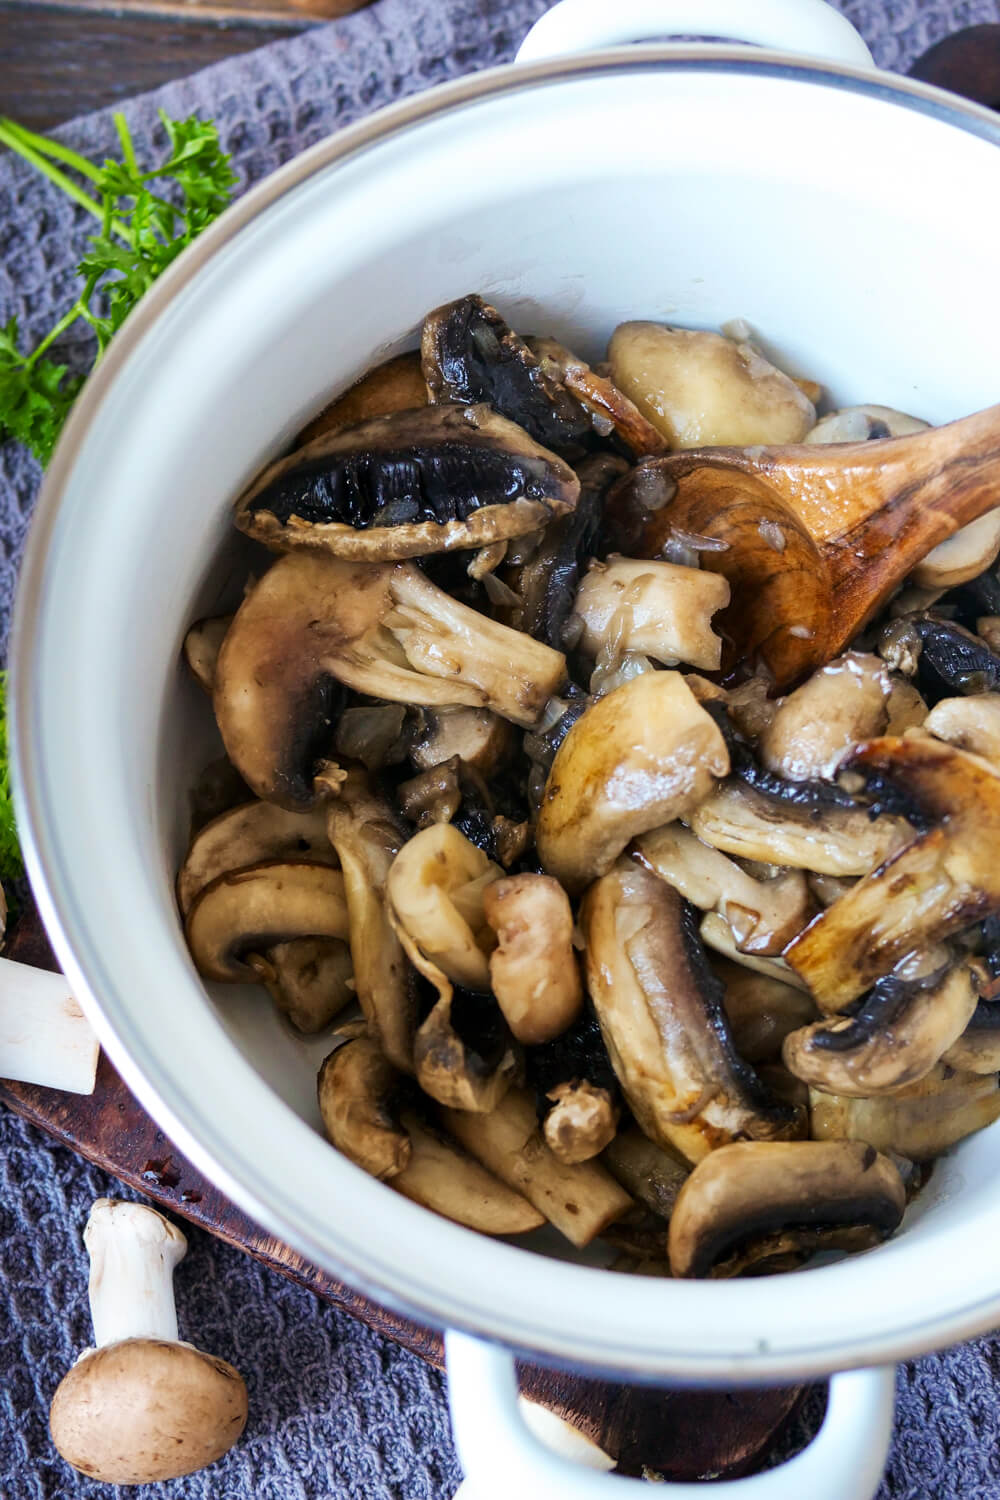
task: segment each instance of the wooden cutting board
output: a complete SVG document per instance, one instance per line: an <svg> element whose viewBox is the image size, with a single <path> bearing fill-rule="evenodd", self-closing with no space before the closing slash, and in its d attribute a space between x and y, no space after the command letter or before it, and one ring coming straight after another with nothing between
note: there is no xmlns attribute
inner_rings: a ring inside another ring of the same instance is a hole
<svg viewBox="0 0 1000 1500"><path fill-rule="evenodd" d="M334 1279L258 1226L196 1170L139 1104L102 1053L94 1095L81 1096L0 1080L0 1099L19 1114L170 1213L180 1216L252 1255L268 1267L302 1285L438 1367L443 1363L441 1335L382 1307ZM520 1368L522 1391L572 1422L618 1460L620 1473L639 1475L645 1466L676 1480L744 1474L760 1463L805 1394L803 1387L735 1392L663 1390L619 1385L525 1365ZM14 926L4 951L9 958L54 970L58 967L36 913L31 909Z"/></svg>

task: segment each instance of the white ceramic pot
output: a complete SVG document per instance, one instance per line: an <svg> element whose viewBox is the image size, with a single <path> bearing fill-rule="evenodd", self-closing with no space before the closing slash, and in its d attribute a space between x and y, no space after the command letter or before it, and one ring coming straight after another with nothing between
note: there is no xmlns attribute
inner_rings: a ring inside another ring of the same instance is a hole
<svg viewBox="0 0 1000 1500"><path fill-rule="evenodd" d="M974 1334L1000 1321L1000 1132L976 1135L941 1164L896 1238L876 1251L803 1274L718 1284L626 1277L484 1239L432 1216L360 1173L321 1139L314 1101L314 1073L324 1045L292 1041L261 994L222 988L209 999L184 948L171 888L187 824L186 789L215 746L207 705L177 665L187 623L238 598L246 563L229 522L230 499L324 399L378 358L410 344L427 309L472 289L487 293L522 328L548 330L595 356L616 321L637 316L711 327L739 315L764 331L785 365L822 380L838 403L871 399L946 421L997 400L1000 132L995 116L936 90L873 71L861 40L819 0L566 1L537 25L522 57L688 29L797 48L800 55L705 45L611 51L484 72L381 112L305 153L245 197L151 291L86 387L46 479L24 564L13 639L16 798L32 880L61 960L119 1069L182 1150L253 1216L318 1264L393 1306L447 1329L459 1450L482 1495L624 1496L630 1483L550 1459L515 1417L511 1350L642 1381L775 1382L840 1371L826 1428L810 1451L778 1473L728 1486L750 1496L867 1497L875 1487L889 1437L893 1361Z"/></svg>

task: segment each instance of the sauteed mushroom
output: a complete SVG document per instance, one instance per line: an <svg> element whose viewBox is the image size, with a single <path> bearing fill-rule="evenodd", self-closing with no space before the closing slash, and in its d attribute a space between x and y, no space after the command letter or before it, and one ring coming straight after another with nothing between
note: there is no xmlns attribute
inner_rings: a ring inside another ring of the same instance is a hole
<svg viewBox="0 0 1000 1500"><path fill-rule="evenodd" d="M981 756L1000 770L1000 694L989 692L970 696L940 700L923 720L922 727L927 733L958 748Z"/></svg>
<svg viewBox="0 0 1000 1500"><path fill-rule="evenodd" d="M577 592L570 623L581 621L578 648L592 657L607 649L641 653L671 667L683 662L704 670L717 670L721 662L722 641L711 629L711 617L729 604L729 585L721 576L661 561L646 562L613 556L605 563L593 561Z"/></svg>
<svg viewBox="0 0 1000 1500"><path fill-rule="evenodd" d="M488 958L491 988L515 1038L524 1044L537 1045L560 1035L575 1019L582 1007L583 992L572 943L573 920L569 902L558 882L546 875L525 874L495 881L482 890L484 918L496 935L497 946Z"/></svg>
<svg viewBox="0 0 1000 1500"><path fill-rule="evenodd" d="M236 526L274 550L319 549L352 561L379 562L486 545L531 532L575 507L580 486L572 470L553 453L533 442L523 430L484 406L441 406L415 412L398 412L324 435L267 468L236 504Z"/></svg>
<svg viewBox="0 0 1000 1500"><path fill-rule="evenodd" d="M806 443L836 443L866 441L902 436L927 429L930 424L923 420L878 404L866 404L839 409L821 418L802 440Z"/></svg>
<svg viewBox="0 0 1000 1500"><path fill-rule="evenodd" d="M301 937L348 938L348 926L343 874L324 864L275 860L222 874L202 890L189 909L186 924L187 943L199 972L209 979L232 982L253 982L255 975L250 955L265 953L277 944Z"/></svg>
<svg viewBox="0 0 1000 1500"><path fill-rule="evenodd" d="M242 804L220 815L202 828L193 841L178 876L177 891L181 913L186 916L196 896L218 876L270 860L300 861L337 866L338 860L327 836L325 812L320 808L294 813L268 802L254 801Z"/></svg>
<svg viewBox="0 0 1000 1500"><path fill-rule="evenodd" d="M299 449L324 435L367 420L400 411L417 409L427 404L427 391L422 372L419 353L415 351L397 356L375 367L330 403L299 434L294 447Z"/></svg>
<svg viewBox="0 0 1000 1500"><path fill-rule="evenodd" d="M737 1053L747 1062L755 1066L780 1059L785 1038L818 1019L819 1013L811 997L796 985L768 974L756 972L722 957L711 960L713 970L724 986L722 1001Z"/></svg>
<svg viewBox="0 0 1000 1500"><path fill-rule="evenodd" d="M376 1041L363 1032L351 1034L324 1061L318 1077L318 1101L324 1127L332 1143L357 1165L380 1181L395 1177L409 1162L412 1148L409 1136L401 1127L395 1102L400 1076L384 1056Z"/></svg>
<svg viewBox="0 0 1000 1500"><path fill-rule="evenodd" d="M356 999L350 950L346 941L330 938L303 937L272 945L264 953L248 955L247 962L260 982L265 986L275 1003L296 1029L308 1035L322 1031L332 1019Z"/></svg>
<svg viewBox="0 0 1000 1500"><path fill-rule="evenodd" d="M187 630L183 645L183 655L192 674L203 689L211 695L214 685L215 670L219 651L233 618L231 614L199 620Z"/></svg>
<svg viewBox="0 0 1000 1500"><path fill-rule="evenodd" d="M958 1072L941 1062L920 1080L894 1093L871 1098L846 1097L810 1088L811 1133L819 1140L858 1140L880 1151L890 1151L917 1162L930 1161L956 1143L1000 1118L1000 1076Z"/></svg>
<svg viewBox="0 0 1000 1500"><path fill-rule="evenodd" d="M766 769L797 782L834 777L844 754L860 741L872 738L884 731L888 716L887 705L891 686L888 673L877 657L850 651L813 674L801 687L780 702L772 720L760 736L760 755Z"/></svg>
<svg viewBox="0 0 1000 1500"><path fill-rule="evenodd" d="M415 947L455 984L484 991L490 989L490 972L487 954L496 942L484 912L485 887L501 879L503 872L455 828L445 823L429 826L404 843L389 869L386 888L391 908Z"/></svg>

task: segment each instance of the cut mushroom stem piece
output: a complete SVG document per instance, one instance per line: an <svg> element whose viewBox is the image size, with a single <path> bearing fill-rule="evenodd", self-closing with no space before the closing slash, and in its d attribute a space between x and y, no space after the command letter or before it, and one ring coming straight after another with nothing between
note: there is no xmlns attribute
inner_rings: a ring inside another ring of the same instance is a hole
<svg viewBox="0 0 1000 1500"><path fill-rule="evenodd" d="M928 738L875 740L849 755L842 768L862 775L875 799L895 795L906 799L929 829L870 873L825 911L788 947L786 960L809 985L822 1011L838 1012L912 953L927 950L1000 908L1000 864L995 856L1000 838L1000 777L978 758Z"/></svg>
<svg viewBox="0 0 1000 1500"><path fill-rule="evenodd" d="M327 865L270 861L222 875L200 893L189 910L186 926L187 943L199 972L208 979L230 982L253 982L255 977L249 955L265 953L277 944L304 937L348 938L348 923L343 874Z"/></svg>
<svg viewBox="0 0 1000 1500"><path fill-rule="evenodd" d="M323 435L267 468L236 504L236 526L273 550L320 549L354 562L385 562L457 549L478 548L531 532L575 507L580 484L570 467L517 426L486 406L442 406L413 411L401 411Z"/></svg>
<svg viewBox="0 0 1000 1500"><path fill-rule="evenodd" d="M90 1299L96 1347L84 1352L57 1388L49 1417L53 1443L66 1461L91 1478L107 1484L150 1484L174 1478L202 1469L226 1453L243 1431L247 1415L247 1391L240 1375L227 1361L202 1353L189 1343L179 1342L172 1283L173 1268L186 1252L186 1237L154 1210L140 1204L99 1199L94 1205L84 1235L91 1262Z"/></svg>
<svg viewBox="0 0 1000 1500"><path fill-rule="evenodd" d="M503 1182L455 1144L446 1134L421 1118L415 1111L403 1108L400 1119L412 1145L408 1164L390 1180L392 1188L411 1200L471 1229L491 1235L518 1235L539 1228L546 1222L543 1214L521 1194Z"/></svg>
<svg viewBox="0 0 1000 1500"><path fill-rule="evenodd" d="M816 1088L839 1095L866 1097L895 1091L926 1076L965 1029L977 1004L977 992L970 969L963 964L944 976L940 972L910 981L890 977L879 982L854 1016L821 1021L787 1035L781 1052L785 1065L797 1077Z"/></svg>
<svg viewBox="0 0 1000 1500"><path fill-rule="evenodd" d="M186 916L196 896L219 876L272 860L301 861L336 866L337 858L327 836L325 811L322 807L296 813L266 802L254 801L230 809L203 827L194 839L178 875L177 892L182 915Z"/></svg>
<svg viewBox="0 0 1000 1500"><path fill-rule="evenodd" d="M803 979L781 958L744 953L737 945L731 928L726 920L717 913L709 912L703 918L699 928L699 936L706 947L747 971L796 988L804 994L808 994L808 987Z"/></svg>
<svg viewBox="0 0 1000 1500"><path fill-rule="evenodd" d="M543 1121L543 1135L547 1145L561 1162L572 1164L589 1160L600 1154L614 1138L620 1114L619 1107L607 1089L598 1087L583 1079L559 1084L546 1095L553 1106Z"/></svg>
<svg viewBox="0 0 1000 1500"><path fill-rule="evenodd" d="M489 955L490 985L515 1039L527 1045L538 1045L559 1036L576 1018L582 1008L583 992L573 944L573 918L567 895L551 876L525 874L496 881L483 889L483 911L487 923L495 933L498 947Z"/></svg>
<svg viewBox="0 0 1000 1500"><path fill-rule="evenodd" d="M504 1097L520 1068L520 1057L493 996L453 986L447 976L423 955L403 929L397 927L404 949L416 968L438 992L438 999L416 1033L413 1050L416 1079L425 1094L447 1107L479 1113L492 1111Z"/></svg>
<svg viewBox="0 0 1000 1500"><path fill-rule="evenodd" d="M696 1167L681 1190L669 1224L669 1254L672 1273L679 1277L726 1277L780 1251L869 1248L885 1239L899 1226L905 1205L905 1188L894 1164L868 1144L804 1142L740 1143L717 1150Z"/></svg>
<svg viewBox="0 0 1000 1500"><path fill-rule="evenodd" d="M641 862L702 910L716 911L728 922L737 946L746 953L778 955L806 924L815 909L803 872L791 870L770 880L757 880L717 850L705 844L677 822L639 837L633 846Z"/></svg>
<svg viewBox="0 0 1000 1500"><path fill-rule="evenodd" d="M882 1151L891 1151L917 1162L932 1160L954 1144L1000 1118L1000 1077L996 1074L984 1075L957 1072L941 1062L919 1081L893 1094L870 1098L845 1097L810 1088L811 1133L819 1140L855 1140L865 1142Z"/></svg>
<svg viewBox="0 0 1000 1500"><path fill-rule="evenodd" d="M718 727L694 697L679 672L652 672L625 683L591 705L574 724L559 747L549 773L537 827L537 846L542 866L573 893L609 869L630 839L691 812L729 769L729 755Z"/></svg>
<svg viewBox="0 0 1000 1500"><path fill-rule="evenodd" d="M532 1097L522 1090L511 1090L494 1111L479 1114L445 1108L440 1114L448 1131L489 1170L525 1197L573 1244L579 1247L589 1244L601 1231L631 1209L634 1201L596 1161L568 1166L557 1159L542 1140Z"/></svg>
<svg viewBox="0 0 1000 1500"><path fill-rule="evenodd" d="M691 1167L680 1155L669 1152L653 1143L637 1127L633 1126L617 1134L602 1153L601 1160L619 1183L641 1203L665 1220L669 1219L681 1188L690 1173Z"/></svg>
<svg viewBox="0 0 1000 1500"><path fill-rule="evenodd" d="M719 575L663 561L638 561L613 555L604 563L593 561L577 592L573 616L583 623L578 645L589 657L608 651L640 653L670 667L682 662L706 671L719 669L723 641L712 631L711 618L730 603L729 584Z"/></svg>
<svg viewBox="0 0 1000 1500"><path fill-rule="evenodd" d="M348 1034L348 1038L326 1058L319 1073L317 1087L318 1103L325 1130L332 1144L355 1164L379 1180L390 1180L403 1170L411 1158L410 1137L400 1124L396 1102L401 1075L385 1058L375 1040L364 1034Z"/></svg>
<svg viewBox="0 0 1000 1500"><path fill-rule="evenodd" d="M736 1138L787 1138L802 1133L802 1118L772 1099L749 1066L735 1054L722 1005L722 987L709 968L697 936L692 913L675 890L631 860L624 860L588 890L581 907L580 922L586 945L587 982L611 1061L637 1122L650 1139L693 1162Z"/></svg>
<svg viewBox="0 0 1000 1500"><path fill-rule="evenodd" d="M93 1094L99 1055L99 1041L62 975L0 957L0 1077L78 1094Z"/></svg>

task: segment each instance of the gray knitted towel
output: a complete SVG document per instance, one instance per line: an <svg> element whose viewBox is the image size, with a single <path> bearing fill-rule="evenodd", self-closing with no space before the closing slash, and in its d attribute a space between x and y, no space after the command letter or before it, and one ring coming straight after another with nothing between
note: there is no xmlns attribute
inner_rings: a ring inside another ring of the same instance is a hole
<svg viewBox="0 0 1000 1500"><path fill-rule="evenodd" d="M235 1251L193 1231L191 1249L176 1278L181 1332L236 1364L248 1381L251 1414L245 1437L226 1459L209 1471L155 1488L169 1500L449 1500L459 1479L441 1379L423 1364ZM213 116L245 183L252 183L306 146L380 105L467 71L507 61L530 23L547 7L543 0L380 0L368 11L212 68L133 101L125 110L140 150L157 135L156 109ZM90 1336L81 1230L93 1198L122 1193L117 1184L0 1109L0 1500L66 1500L114 1493L67 1470L47 1441L47 1409L56 1384ZM985 1338L906 1367L901 1380L895 1441L881 1500L1000 1500L1000 1341ZM90 223L18 161L0 158L0 325L15 312L32 342L72 300L75 265ZM1000 0L841 0L841 7L866 37L880 66L902 70L934 41L963 26L1000 20ZM0 639L5 640L16 570L39 477L37 466L11 445L0 449ZM63 138L92 157L114 152L115 135L104 111L64 127ZM822 1405L815 1400L784 1446L789 1450L815 1427Z"/></svg>

